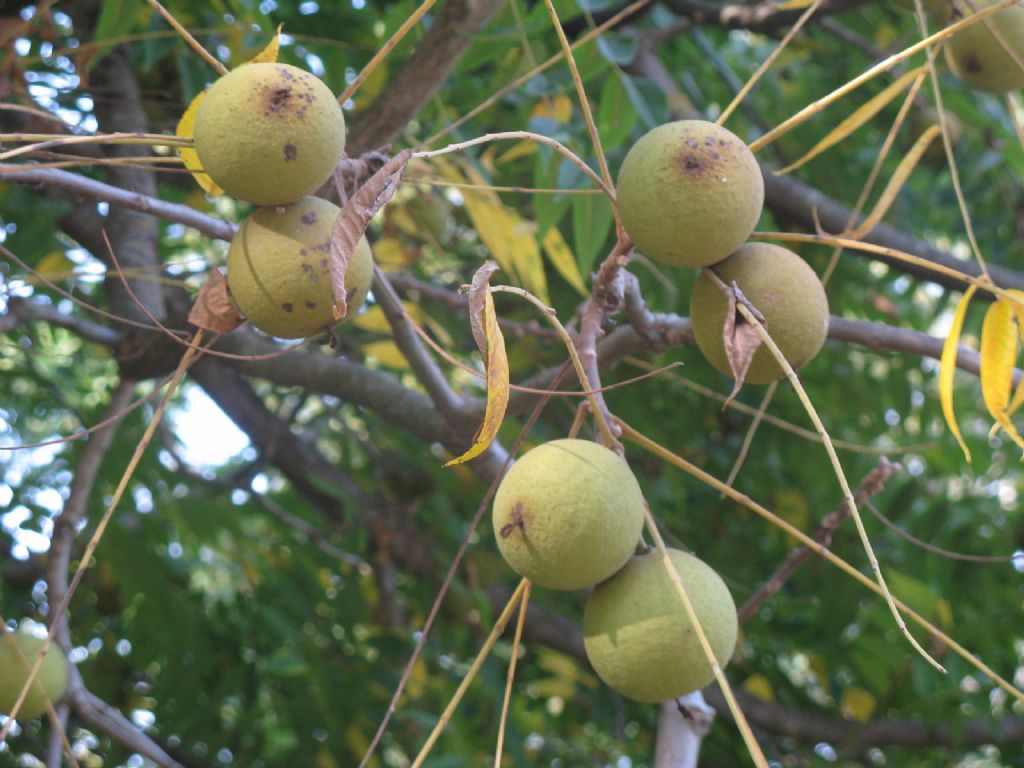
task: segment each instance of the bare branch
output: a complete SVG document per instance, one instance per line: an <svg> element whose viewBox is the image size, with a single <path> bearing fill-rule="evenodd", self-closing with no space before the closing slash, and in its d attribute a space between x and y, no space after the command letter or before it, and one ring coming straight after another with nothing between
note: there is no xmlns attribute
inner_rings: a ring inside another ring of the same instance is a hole
<svg viewBox="0 0 1024 768"><path fill-rule="evenodd" d="M793 26L804 8L790 9L780 8L779 4L773 0L750 3L726 2L713 2L709 0L665 0L665 4L679 15L689 18L696 24L712 24L732 29L747 29L753 31L766 32ZM865 4L871 0L824 0L818 14L819 16L845 12Z"/></svg>
<svg viewBox="0 0 1024 768"><path fill-rule="evenodd" d="M186 768L182 764L173 759L159 746L115 709L84 688L77 670L73 670L69 687L68 697L75 714L84 722L96 728L130 749L151 760L162 768Z"/></svg>
<svg viewBox="0 0 1024 768"><path fill-rule="evenodd" d="M344 497L354 500L359 508L369 511L372 507L369 495L346 474L335 469L312 444L290 430L287 424L270 411L245 379L223 361L212 358L206 358L192 368L192 377L246 434L268 462L275 464L301 493L307 498L330 520L339 521L344 517ZM337 489L333 494L328 488Z"/></svg>
<svg viewBox="0 0 1024 768"><path fill-rule="evenodd" d="M881 718L862 723L766 702L741 690L736 692L743 710L750 722L765 731L794 738L807 743L823 742L850 749L894 746L912 748L956 747L962 749L990 744L1008 748L1024 746L1024 718L976 719L931 726L916 719ZM718 688L713 686L704 692L709 702L718 709L724 701Z"/></svg>
<svg viewBox="0 0 1024 768"><path fill-rule="evenodd" d="M76 315L62 313L52 304L27 299L11 298L8 304L8 313L0 318L0 331L9 332L21 323L35 320L47 322L54 326L65 328L87 340L115 348L123 340L120 332Z"/></svg>
<svg viewBox="0 0 1024 768"><path fill-rule="evenodd" d="M47 565L48 599L53 606L62 604L68 589L68 571L75 540L79 529L84 519L88 502L101 464L111 446L123 418L122 412L131 402L134 389L134 381L122 380L112 394L110 401L100 417L100 421L112 419L108 426L90 436L74 472L69 495L61 513L55 517ZM53 617L60 622L54 638L66 652L71 646L70 630L64 615Z"/></svg>
<svg viewBox="0 0 1024 768"><path fill-rule="evenodd" d="M373 293L391 327L393 339L444 419L458 431L463 431L475 424L475 413L468 413L464 402L451 388L440 369L410 324L400 300L389 280L379 267L374 267Z"/></svg>

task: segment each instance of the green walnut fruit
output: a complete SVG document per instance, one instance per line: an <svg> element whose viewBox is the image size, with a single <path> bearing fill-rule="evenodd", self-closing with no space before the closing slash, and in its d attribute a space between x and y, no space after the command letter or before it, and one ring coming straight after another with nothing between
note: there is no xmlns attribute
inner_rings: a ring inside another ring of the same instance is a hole
<svg viewBox="0 0 1024 768"><path fill-rule="evenodd" d="M1024 6L1012 5L957 33L948 40L945 50L948 63L955 74L971 88L996 93L1006 93L1024 87L1024 70L1019 62L1024 62ZM974 8L982 10L995 4L996 0L973 0ZM962 2L959 9L967 16L973 12Z"/></svg>
<svg viewBox="0 0 1024 768"><path fill-rule="evenodd" d="M287 64L257 63L243 65L229 72L216 81L205 94L197 110L194 130L195 148L204 171L231 196L260 205L277 205L290 203L314 192L329 178L345 150L345 121L340 105L325 84L309 72Z"/></svg>
<svg viewBox="0 0 1024 768"><path fill-rule="evenodd" d="M44 644L44 639L22 630L10 632L0 628L0 707L0 713L10 713ZM18 712L18 718L27 719L38 717L46 711L46 701L56 702L63 696L68 682L69 670L67 659L60 647L51 642L35 680Z"/></svg>
<svg viewBox="0 0 1024 768"><path fill-rule="evenodd" d="M583 621L584 644L587 656L598 676L610 687L630 699L651 703L666 701L705 687L714 679L713 672L679 595L658 552L654 550L635 557L614 577L595 588L586 605ZM723 669L731 658L737 639L738 621L736 608L727 586L713 569L694 556L671 548L669 554L717 661Z"/></svg>
<svg viewBox="0 0 1024 768"><path fill-rule="evenodd" d="M329 202L315 197L306 197L289 206L259 208L245 219L232 240L227 257L227 283L232 298L240 311L256 327L272 336L289 339L307 337L335 324L333 314L334 300L330 270L329 240L340 209ZM354 316L368 294L373 274L373 259L366 238L362 237L350 259L345 276L347 296L347 318Z"/></svg>
<svg viewBox="0 0 1024 768"><path fill-rule="evenodd" d="M624 460L611 450L591 441L576 439L560 439L537 446L520 458L503 478L495 497L493 508L493 526L499 549L510 567L539 586L563 590L581 589L608 579L627 562L639 542L644 516L643 497L636 479Z"/></svg>
<svg viewBox="0 0 1024 768"><path fill-rule="evenodd" d="M827 336L829 317L828 301L823 286L814 271L797 255L788 249L765 243L748 243L711 269L729 286L735 281L744 295L764 316L767 330L793 369L806 365L820 350ZM697 345L707 360L721 372L732 376L722 337L729 302L716 283L703 272L696 282L691 296L690 313ZM745 381L754 384L766 384L782 378L785 373L768 348L762 344L754 355Z"/></svg>
<svg viewBox="0 0 1024 768"><path fill-rule="evenodd" d="M641 137L627 153L618 175L617 198L624 227L640 251L655 261L675 267L699 267L713 264L725 258L747 239L761 215L764 197L762 173L751 151L742 140L726 129L703 120L684 120L661 125Z"/></svg>

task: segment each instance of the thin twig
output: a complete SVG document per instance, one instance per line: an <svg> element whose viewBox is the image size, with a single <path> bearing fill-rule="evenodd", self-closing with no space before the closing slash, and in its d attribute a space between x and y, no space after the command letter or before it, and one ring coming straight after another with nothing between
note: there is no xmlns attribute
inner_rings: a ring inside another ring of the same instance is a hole
<svg viewBox="0 0 1024 768"><path fill-rule="evenodd" d="M195 346L190 347L180 362L163 398L157 407L152 418L138 444L82 556L81 560L64 596L54 612L54 620L47 637L22 689L19 694L6 721L0 731L0 745L4 742L33 681L37 676L47 649L52 641L60 625L60 619L66 614L70 601L80 582L124 492L172 396L197 352L203 334L201 330L196 332Z"/></svg>
<svg viewBox="0 0 1024 768"><path fill-rule="evenodd" d="M347 87L338 98L338 103L343 104L353 97L361 85L376 69L381 62L434 5L437 0L425 0L416 10L412 12L392 35L377 51L371 59Z"/></svg>
<svg viewBox="0 0 1024 768"><path fill-rule="evenodd" d="M789 380L816 430L821 436L824 447L848 505L871 568L897 626L913 648L937 670L945 674L945 668L926 651L909 631L888 587L860 515L840 461L826 429L795 372L761 321L744 301L736 301L736 308L746 322L754 328L764 345L771 353ZM710 269L705 269L705 273L725 292L733 291Z"/></svg>
<svg viewBox="0 0 1024 768"><path fill-rule="evenodd" d="M806 546L878 596L884 597L884 593L877 583L806 534L746 495L726 486L723 482L634 429L619 418L619 424L626 439L634 442L666 462L680 469L768 521ZM898 599L894 598L896 605L917 624L936 638L1014 698L1024 703L1024 693L949 635Z"/></svg>
<svg viewBox="0 0 1024 768"><path fill-rule="evenodd" d="M778 138L831 104L882 73L919 52L963 29L972 25L1017 2L1019 0L1002 0L996 4L955 23L873 66L859 76L854 78L824 97L820 98L781 123L775 128L751 143L750 148L755 152Z"/></svg>
<svg viewBox="0 0 1024 768"><path fill-rule="evenodd" d="M229 72L226 66L206 50L173 15L156 0L146 0L152 7L157 10L160 14L199 56L209 64L220 76Z"/></svg>
<svg viewBox="0 0 1024 768"><path fill-rule="evenodd" d="M521 598L515 633L510 653L510 659L501 713L499 720L498 733L495 754L494 768L501 768L505 731L513 684L517 665L518 655L530 597L531 583L524 579L525 587Z"/></svg>
<svg viewBox="0 0 1024 768"><path fill-rule="evenodd" d="M720 687L750 755L758 768L768 768L768 763L741 709L737 703L731 687L712 648L679 574L669 554L656 522L647 504L643 503L647 529L653 540L666 571L681 602L707 661Z"/></svg>
<svg viewBox="0 0 1024 768"><path fill-rule="evenodd" d="M812 556L813 552L808 546L804 545L792 550L776 570L753 595L750 596L738 612L740 624L745 623L759 610L761 606L779 591L796 570L801 565ZM883 491L885 483L894 475L902 469L901 465L889 461L883 457L877 466L868 473L859 485L854 497L859 507L867 504L872 496ZM812 539L822 546L828 548L836 530L850 515L850 506L844 499L834 510L823 519Z"/></svg>
<svg viewBox="0 0 1024 768"><path fill-rule="evenodd" d="M716 121L716 125L722 126L728 118L745 97L807 22L820 7L822 0L814 0L795 23L791 26L784 37L765 60L751 76L721 114Z"/></svg>
<svg viewBox="0 0 1024 768"><path fill-rule="evenodd" d="M522 598L530 583L523 578L502 612L473 662L422 748L411 764L411 768L420 768L449 721L452 715L501 634L516 607L522 605ZM525 615L525 605L521 611Z"/></svg>

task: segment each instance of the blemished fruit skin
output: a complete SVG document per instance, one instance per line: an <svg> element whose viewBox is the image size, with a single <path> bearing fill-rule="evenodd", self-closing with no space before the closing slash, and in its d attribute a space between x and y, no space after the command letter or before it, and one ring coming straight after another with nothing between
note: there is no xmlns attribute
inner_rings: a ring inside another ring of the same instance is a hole
<svg viewBox="0 0 1024 768"><path fill-rule="evenodd" d="M1024 6L1012 5L959 32L952 36L945 47L946 57L952 71L965 83L972 88L993 93L1005 93L1024 88L1024 69L1017 61L1024 61ZM974 8L982 10L995 4L996 0L974 0ZM962 2L959 8L966 16L974 12ZM1015 53L1016 61L1007 47Z"/></svg>
<svg viewBox="0 0 1024 768"><path fill-rule="evenodd" d="M712 269L728 285L735 281L747 299L764 315L767 331L795 370L808 363L822 348L828 332L829 308L825 290L815 272L798 255L783 247L764 243L748 243ZM711 278L702 272L695 283L690 302L691 319L698 348L713 366L726 375L732 376L723 340L723 331L729 302ZM781 379L785 373L768 348L762 344L754 355L746 377L747 384L766 384Z"/></svg>
<svg viewBox="0 0 1024 768"><path fill-rule="evenodd" d="M649 703L663 702L705 687L715 678L695 630L658 552L652 551L635 557L614 577L596 587L587 602L583 620L584 643L587 656L599 678L618 693L633 700ZM727 586L712 568L694 556L676 549L669 549L669 554L719 665L724 668L732 656L737 641L738 623L736 607Z"/></svg>
<svg viewBox="0 0 1024 768"><path fill-rule="evenodd" d="M643 496L638 483L625 461L609 449L592 441L577 439L560 439L539 445L522 456L505 475L496 494L493 507L493 527L499 550L510 567L539 586L559 590L574 590L592 586L610 577L628 561L639 541L644 518Z"/></svg>
<svg viewBox="0 0 1024 768"><path fill-rule="evenodd" d="M35 636L25 631L20 630L15 632L4 631L0 638L0 713L10 713L34 663L44 643L44 639ZM63 696L67 685L69 672L67 660L62 650L54 643L50 643L35 682L28 692L18 715L18 719L29 719L37 717L45 712L47 699L54 703ZM20 649L26 661L22 661L14 646Z"/></svg>
<svg viewBox="0 0 1024 768"><path fill-rule="evenodd" d="M333 317L334 300L330 272L329 240L340 209L322 198L306 197L289 206L258 208L243 221L231 242L227 258L227 281L231 296L237 307L254 326L275 337L290 339L307 337L335 324ZM349 262L345 278L347 297L347 319L353 317L367 296L373 276L373 258L365 235L360 240Z"/></svg>
<svg viewBox="0 0 1024 768"><path fill-rule="evenodd" d="M682 120L658 126L640 138L629 150L620 169L617 186L617 197L624 228L642 253L660 263L676 267L700 267L713 264L725 258L747 239L760 217L764 199L763 176L752 152L742 140L726 129L703 120Z"/></svg>
<svg viewBox="0 0 1024 768"><path fill-rule="evenodd" d="M330 89L314 75L292 65L273 63L245 64L225 74L212 85L199 105L194 128L195 149L205 172L231 196L260 205L277 205L290 203L314 192L329 178L344 152L346 131L343 113Z"/></svg>

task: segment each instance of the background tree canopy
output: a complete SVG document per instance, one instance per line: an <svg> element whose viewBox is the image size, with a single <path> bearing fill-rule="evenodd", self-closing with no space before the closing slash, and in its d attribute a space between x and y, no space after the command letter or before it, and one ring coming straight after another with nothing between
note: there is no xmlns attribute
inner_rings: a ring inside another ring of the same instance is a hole
<svg viewBox="0 0 1024 768"><path fill-rule="evenodd" d="M9 723L0 766L64 765L62 732L79 766L356 766L364 758L418 642L423 644L370 766L408 766L420 751L518 582L492 540L488 493L510 455L571 432L582 398L513 390L496 442L468 465L443 466L471 446L488 394L461 287L488 258L503 267L491 281L524 287L555 310L582 349L597 350L602 375L606 409L633 429L738 491L732 497L627 439L624 451L668 544L693 551L722 574L743 614L740 642L726 674L765 756L778 766L1024 766L1024 554L1020 451L1004 433L992 435L977 372L997 366L1009 378L1015 353L983 360L976 350L992 289L1024 289L1022 103L967 88L937 55L935 73L948 120L963 123L953 156L986 276L973 253L946 155L930 153L911 170L884 220L862 238L886 250L838 250L813 235L844 232L892 128L894 139L863 210L869 212L934 113L935 90L925 67L909 102L910 77L853 133L791 174L776 175L926 59L926 49L905 57L756 151L765 172L766 202L759 232L807 235L792 246L827 282L831 338L799 377L834 442L892 592L948 637L909 626L949 673L939 674L905 642L883 600L817 554L783 566L804 545L750 508L752 499L871 576L829 457L792 386L747 387L724 409L732 384L696 351L687 313L696 271L658 266L637 253L620 267L612 205L580 168L548 144L521 135L410 163L402 185L367 230L381 270L370 300L354 320L293 349L243 324L192 360L162 419L156 409L194 331L185 317L249 204L205 195L168 145L44 140L124 132L173 135L182 112L218 74L150 3L74 0L55 4L0 3L3 150L0 185L0 615L10 630L27 619L50 625L76 665L57 729L48 718ZM811 3L554 0L602 143L596 148L547 5L533 0L445 0L411 27L343 104L350 134L339 175L350 193L399 149L433 149L508 130L555 138L597 171L602 151L613 178L632 142L654 126L684 117L718 118ZM628 702L600 683L585 659L579 625L586 594L533 589L518 652L511 628L501 637L425 762L434 768L493 764L509 659L518 658L505 731L504 766L655 766L655 739L692 726L674 709ZM417 2L179 1L167 10L229 69L257 56L282 24L279 60L310 70L340 95L418 8ZM914 12L901 3L823 0L725 122L748 144L923 36ZM494 294L513 385L578 391L563 343L543 313L518 296ZM966 314L954 399L970 465L942 419L937 362L967 275L983 282ZM717 684L703 693L719 715L700 745L700 766L752 764ZM61 618L58 607L148 426L159 422ZM589 416L580 436L597 438Z"/></svg>

